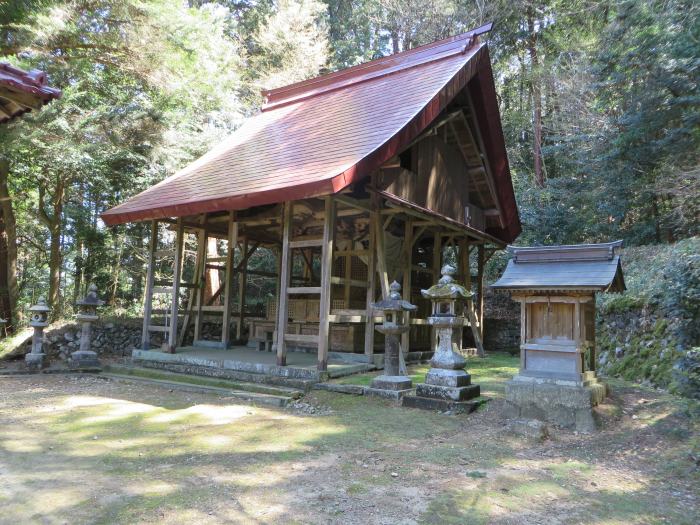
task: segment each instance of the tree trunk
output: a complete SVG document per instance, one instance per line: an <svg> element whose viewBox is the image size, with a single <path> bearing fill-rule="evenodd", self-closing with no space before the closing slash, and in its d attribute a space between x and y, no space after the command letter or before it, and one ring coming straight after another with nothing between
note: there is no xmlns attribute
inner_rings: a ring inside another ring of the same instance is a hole
<svg viewBox="0 0 700 525"><path fill-rule="evenodd" d="M8 320L8 331L12 331L17 315L16 309L18 294L17 265L17 245L16 222L8 186L9 170L9 163L6 158L0 156L0 205L2 218L0 230L0 235L2 242L0 257L3 261L0 265L0 294L3 311L1 315Z"/></svg>
<svg viewBox="0 0 700 525"><path fill-rule="evenodd" d="M545 182L542 155L542 103L539 66L539 58L537 48L538 40L534 17L534 9L530 5L527 10L527 20L529 36L527 42L528 51L531 63L531 73L530 78L531 92L533 103L533 147L535 184L541 188L545 186Z"/></svg>
<svg viewBox="0 0 700 525"><path fill-rule="evenodd" d="M49 279L49 291L47 302L53 309L52 316L56 317L60 316L59 292L60 288L61 264L62 260L61 253L62 216L65 190L65 181L57 178L55 190L51 200L52 213L49 215L44 206L45 187L40 185L39 198L39 219L48 227L50 234Z"/></svg>

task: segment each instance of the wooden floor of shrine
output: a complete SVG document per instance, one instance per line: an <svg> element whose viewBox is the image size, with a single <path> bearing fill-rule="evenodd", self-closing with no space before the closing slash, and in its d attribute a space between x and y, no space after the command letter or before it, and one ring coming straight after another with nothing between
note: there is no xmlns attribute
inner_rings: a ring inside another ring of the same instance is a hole
<svg viewBox="0 0 700 525"><path fill-rule="evenodd" d="M133 350L132 357L134 363L158 368L172 366L180 367L184 372L196 375L223 375L213 372L216 370L268 375L300 379L319 379L320 375L317 369L317 357L315 353L288 351L287 356L287 366L277 366L275 353L253 349L246 346L235 346L227 350L187 346L178 348L174 354L164 352L157 350ZM346 354L331 352L329 356L327 373L329 378L340 377L375 369L373 364L358 362L358 358L364 357L359 354Z"/></svg>

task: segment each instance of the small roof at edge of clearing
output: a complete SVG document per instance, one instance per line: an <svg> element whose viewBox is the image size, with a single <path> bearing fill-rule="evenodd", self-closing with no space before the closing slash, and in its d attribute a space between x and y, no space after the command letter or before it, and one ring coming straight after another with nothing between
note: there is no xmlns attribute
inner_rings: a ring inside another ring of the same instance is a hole
<svg viewBox="0 0 700 525"><path fill-rule="evenodd" d="M571 291L576 290L621 292L626 289L619 256L617 252L622 244L622 240L609 243L557 246L529 247L508 247L508 251L513 254L501 278L490 287L497 289L510 290L566 290Z"/></svg>
<svg viewBox="0 0 700 525"><path fill-rule="evenodd" d="M62 93L59 89L49 87L47 76L44 72L37 70L26 71L4 62L0 62L0 124L6 122L32 110L37 110L54 99L60 98Z"/></svg>

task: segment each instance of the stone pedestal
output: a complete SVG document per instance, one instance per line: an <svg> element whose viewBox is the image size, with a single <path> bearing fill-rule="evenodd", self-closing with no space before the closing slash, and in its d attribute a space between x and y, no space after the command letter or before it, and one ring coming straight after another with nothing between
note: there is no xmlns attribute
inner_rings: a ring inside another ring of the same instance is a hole
<svg viewBox="0 0 700 525"><path fill-rule="evenodd" d="M48 324L48 314L50 309L46 303L44 298L39 298L36 305L30 306L31 318L30 325L33 329L31 351L25 355L25 363L28 370L34 371L38 371L48 366L47 356L43 352L43 330Z"/></svg>
<svg viewBox="0 0 700 525"><path fill-rule="evenodd" d="M92 324L97 321L99 317L96 312L97 307L105 303L97 297L97 287L92 283L85 298L77 302L81 312L76 315L76 319L81 322L81 333L79 350L72 353L68 360L68 364L71 369L84 370L100 370L100 364L97 353L91 350L91 338Z"/></svg>
<svg viewBox="0 0 700 525"><path fill-rule="evenodd" d="M96 352L92 351L85 351L79 350L72 353L67 361L69 368L83 370L99 370L101 366Z"/></svg>
<svg viewBox="0 0 700 525"><path fill-rule="evenodd" d="M384 312L384 323L376 329L385 335L385 346L384 373L373 380L370 387L365 389L365 395L372 395L391 399L400 400L403 396L412 391L412 380L402 372L401 347L399 336L409 330L408 319L408 312L415 310L415 306L401 299L400 286L395 280L390 286L390 294L388 298L372 305L373 309Z"/></svg>
<svg viewBox="0 0 700 525"><path fill-rule="evenodd" d="M506 418L537 419L558 426L584 432L596 431L597 425L592 408L604 400L608 392L607 386L596 378L594 372L587 372L582 375L582 380L578 381L517 375L510 381L506 383Z"/></svg>
<svg viewBox="0 0 700 525"><path fill-rule="evenodd" d="M45 353L29 353L25 355L25 363L28 370L34 371L38 371L48 366L48 362Z"/></svg>
<svg viewBox="0 0 700 525"><path fill-rule="evenodd" d="M465 371L466 361L458 352L457 346L453 339L453 331L462 329L465 323L465 318L455 314L455 300L470 297L468 292L451 278L455 270L448 266L443 269L443 276L437 285L423 292L424 296L434 300L433 315L427 320L436 330L436 343L434 355L430 362L431 368L427 374L425 382L417 385L415 396L404 396L403 406L433 410L459 412L470 412L476 409L479 403L471 400L480 396L480 386L471 384L471 376Z"/></svg>

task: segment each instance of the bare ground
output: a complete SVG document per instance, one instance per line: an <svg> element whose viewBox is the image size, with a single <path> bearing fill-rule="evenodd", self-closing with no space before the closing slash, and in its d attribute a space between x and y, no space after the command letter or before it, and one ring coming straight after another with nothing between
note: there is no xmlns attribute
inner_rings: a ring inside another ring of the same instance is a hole
<svg viewBox="0 0 700 525"><path fill-rule="evenodd" d="M652 523L695 524L700 522L700 473L695 460L698 450L697 420L692 415L695 405L665 394L616 383L611 403L602 407L605 430L589 435L557 430L548 441L538 442L511 434L501 416L501 402L497 397L474 415L449 416L399 408L381 400L321 392L308 395L303 401L316 408L311 416L307 407L277 410L234 404L228 398L113 382L90 376L44 375L0 378L0 523L76 524L81 523L335 523L364 524L465 523L525 524L588 523Z"/></svg>

